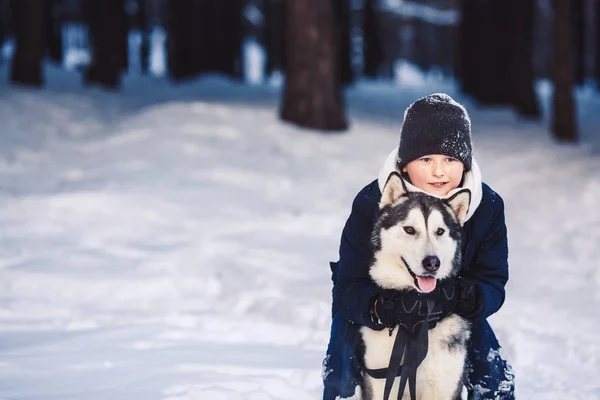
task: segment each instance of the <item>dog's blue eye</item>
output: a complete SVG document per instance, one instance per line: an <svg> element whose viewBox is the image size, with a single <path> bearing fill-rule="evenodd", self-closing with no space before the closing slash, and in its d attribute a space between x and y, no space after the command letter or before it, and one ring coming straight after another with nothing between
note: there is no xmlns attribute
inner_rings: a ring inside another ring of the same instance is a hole
<svg viewBox="0 0 600 400"><path fill-rule="evenodd" d="M441 228L438 228L436 232L437 235L440 236L444 234L445 232L445 230Z"/></svg>
<svg viewBox="0 0 600 400"><path fill-rule="evenodd" d="M410 235L414 235L416 232L414 228L410 226L406 226L403 228L406 233Z"/></svg>

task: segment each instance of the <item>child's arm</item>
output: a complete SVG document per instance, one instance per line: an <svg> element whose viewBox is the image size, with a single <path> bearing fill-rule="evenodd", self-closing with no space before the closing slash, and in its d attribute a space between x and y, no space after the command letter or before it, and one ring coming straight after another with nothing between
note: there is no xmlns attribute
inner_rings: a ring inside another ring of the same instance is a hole
<svg viewBox="0 0 600 400"><path fill-rule="evenodd" d="M381 325L377 327L371 318L374 297L382 290L370 279L369 270L373 255L371 243L371 236L375 220L380 195L376 182L362 189L353 201L352 210L343 230L340 246L337 276L334 282L333 295L335 307L343 317L353 322L375 329L382 329Z"/></svg>
<svg viewBox="0 0 600 400"><path fill-rule="evenodd" d="M502 198L494 192L492 201L497 204L495 211L491 218L489 228L482 242L481 249L473 264L467 267L463 277L475 280L477 291L477 305L471 313L463 316L470 319L486 318L498 311L505 299L505 286L508 280L508 249L507 232L504 213L504 204Z"/></svg>

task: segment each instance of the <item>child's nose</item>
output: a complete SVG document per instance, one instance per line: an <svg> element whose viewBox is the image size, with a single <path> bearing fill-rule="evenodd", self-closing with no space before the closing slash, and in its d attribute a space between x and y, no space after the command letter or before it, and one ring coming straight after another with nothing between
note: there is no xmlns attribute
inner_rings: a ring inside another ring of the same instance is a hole
<svg viewBox="0 0 600 400"><path fill-rule="evenodd" d="M434 166L434 172L433 172L435 176L443 176L444 174L444 169L442 164L440 163L435 163Z"/></svg>

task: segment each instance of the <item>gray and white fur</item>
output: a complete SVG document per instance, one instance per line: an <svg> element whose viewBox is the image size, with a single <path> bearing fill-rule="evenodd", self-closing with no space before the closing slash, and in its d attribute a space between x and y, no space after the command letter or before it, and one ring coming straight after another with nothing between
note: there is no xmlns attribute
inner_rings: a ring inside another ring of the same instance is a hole
<svg viewBox="0 0 600 400"><path fill-rule="evenodd" d="M438 281L455 276L459 271L461 263L461 228L469 209L470 193L468 189L460 190L447 199L440 199L421 192L408 192L398 172L393 172L389 177L383 190L378 218L373 233L374 259L370 269L371 278L383 289L403 289L420 290L417 277L435 277ZM429 330L429 344L427 356L417 370L417 400L449 400L460 399L465 365L466 343L470 334L468 322L455 313L437 323L435 328ZM390 334L388 329L377 331L362 326L361 332L365 348L364 361L366 368L373 369L387 368L398 328ZM385 379L376 379L364 373L363 399L374 400L383 399ZM439 268L433 272L424 261L432 256L439 258ZM395 379L390 399L398 399L399 378ZM408 389L404 390L402 399L409 399Z"/></svg>

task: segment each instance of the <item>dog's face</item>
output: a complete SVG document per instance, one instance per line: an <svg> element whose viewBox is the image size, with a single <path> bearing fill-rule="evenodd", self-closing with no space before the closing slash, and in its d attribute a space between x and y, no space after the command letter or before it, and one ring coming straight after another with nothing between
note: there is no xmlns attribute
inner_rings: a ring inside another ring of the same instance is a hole
<svg viewBox="0 0 600 400"><path fill-rule="evenodd" d="M371 276L378 285L384 288L395 289L414 288L422 292L429 292L435 289L437 281L456 274L460 268L461 256L460 248L461 228L468 211L470 199L470 190L464 189L447 199L439 199L420 192L408 192L400 176L392 172L385 186L380 204L380 213L373 232L374 262L370 270Z"/></svg>

